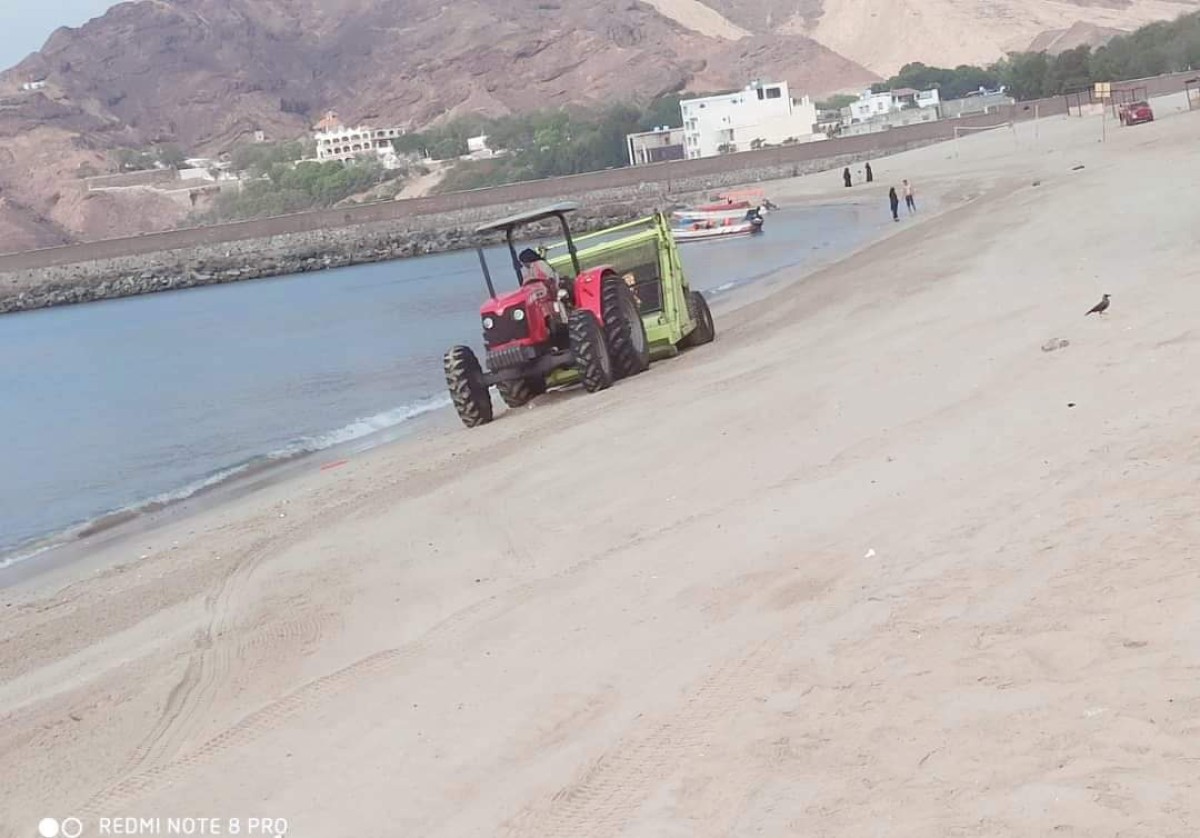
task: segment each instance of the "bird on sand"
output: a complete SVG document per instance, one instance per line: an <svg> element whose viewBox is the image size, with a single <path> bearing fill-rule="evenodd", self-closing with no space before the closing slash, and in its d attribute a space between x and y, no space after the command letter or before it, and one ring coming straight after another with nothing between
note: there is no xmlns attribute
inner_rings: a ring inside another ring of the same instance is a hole
<svg viewBox="0 0 1200 838"><path fill-rule="evenodd" d="M1102 298L1103 299L1087 312L1085 316L1093 314L1103 315L1110 305L1110 294L1105 293Z"/></svg>

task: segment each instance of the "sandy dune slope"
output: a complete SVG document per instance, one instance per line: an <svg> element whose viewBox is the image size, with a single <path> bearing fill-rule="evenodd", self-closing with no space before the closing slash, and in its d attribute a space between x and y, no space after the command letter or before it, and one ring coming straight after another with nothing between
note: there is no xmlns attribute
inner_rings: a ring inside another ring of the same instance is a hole
<svg viewBox="0 0 1200 838"><path fill-rule="evenodd" d="M1046 30L1069 28L1080 20L1101 28L1132 29L1155 20L1170 19L1197 8L1197 4L1151 0L1128 3L1078 5L1074 3L1039 0L1003 0L987 3L962 3L951 0L840 0L825 3L824 10L814 26L809 18L796 18L786 27L789 31L808 34L830 49L888 77L907 62L918 61L939 66L954 66L961 63L980 64L996 60L1009 51L1025 50L1036 37Z"/></svg>

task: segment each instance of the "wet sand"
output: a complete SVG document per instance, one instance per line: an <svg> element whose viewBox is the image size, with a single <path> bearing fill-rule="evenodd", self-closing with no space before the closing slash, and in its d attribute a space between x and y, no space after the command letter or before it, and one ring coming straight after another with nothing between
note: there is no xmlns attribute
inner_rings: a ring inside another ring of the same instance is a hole
<svg viewBox="0 0 1200 838"><path fill-rule="evenodd" d="M287 817L291 836L1117 835L1190 835L1199 821L1200 683L1198 580L1200 442L1198 202L1184 186L1200 178L1200 114L1166 114L1156 123L1100 134L1097 120L1060 119L974 137L873 163L881 215L889 186L908 176L941 210L893 225L888 239L719 318L719 340L599 395L558 393L472 433L444 417L410 439L308 470L148 532L104 542L84 563L56 569L5 592L0 604L0 825L31 836L39 818L77 816L93 831L101 817ZM777 203L843 199L838 172L770 186ZM1114 303L1103 319L1083 314L1106 291Z"/></svg>

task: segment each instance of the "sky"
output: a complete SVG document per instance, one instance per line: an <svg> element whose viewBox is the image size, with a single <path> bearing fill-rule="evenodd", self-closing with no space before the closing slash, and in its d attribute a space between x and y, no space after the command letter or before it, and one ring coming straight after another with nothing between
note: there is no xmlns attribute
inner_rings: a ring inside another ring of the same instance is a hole
<svg viewBox="0 0 1200 838"><path fill-rule="evenodd" d="M30 53L40 49L50 34L60 26L78 26L92 18L101 15L110 7L115 4L114 0L0 0L0 69L6 69L18 63Z"/></svg>

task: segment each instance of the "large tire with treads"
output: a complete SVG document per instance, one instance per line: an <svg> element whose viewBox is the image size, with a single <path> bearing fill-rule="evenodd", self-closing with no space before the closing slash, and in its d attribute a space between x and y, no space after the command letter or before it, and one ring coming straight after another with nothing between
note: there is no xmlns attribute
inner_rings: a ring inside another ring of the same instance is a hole
<svg viewBox="0 0 1200 838"><path fill-rule="evenodd" d="M465 346L454 346L444 355L444 369L447 386L456 411L465 426L471 428L491 422L493 418L493 408L488 387L484 384L482 370L477 358L472 350Z"/></svg>
<svg viewBox="0 0 1200 838"><path fill-rule="evenodd" d="M513 381L501 382L496 385L501 397L509 408L518 408L525 405L537 396L546 393L546 383L543 377L519 379Z"/></svg>
<svg viewBox="0 0 1200 838"><path fill-rule="evenodd" d="M604 332L595 316L589 310L577 309L570 314L567 324L570 348L574 358L574 365L580 376L582 385L587 392L595 392L608 388L613 383L614 375L613 366Z"/></svg>
<svg viewBox="0 0 1200 838"><path fill-rule="evenodd" d="M702 294L697 291L689 291L687 298L687 305L690 318L697 323L696 328L681 340L679 347L685 349L712 342L716 337L715 324L707 302Z"/></svg>
<svg viewBox="0 0 1200 838"><path fill-rule="evenodd" d="M648 369L650 362L649 344L637 303L630 288L620 277L611 274L603 278L601 289L601 309L604 322L604 329L616 379L638 374Z"/></svg>

